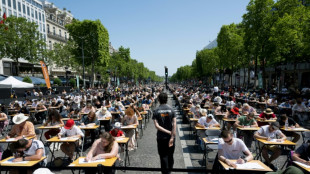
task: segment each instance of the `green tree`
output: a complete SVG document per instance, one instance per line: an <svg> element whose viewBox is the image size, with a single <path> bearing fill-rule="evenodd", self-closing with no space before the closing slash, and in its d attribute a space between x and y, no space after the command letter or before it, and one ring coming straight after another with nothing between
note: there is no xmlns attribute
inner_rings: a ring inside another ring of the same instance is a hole
<svg viewBox="0 0 310 174"><path fill-rule="evenodd" d="M23 82L30 83L32 83L32 81L30 77L26 76L25 78L24 76Z"/></svg>
<svg viewBox="0 0 310 174"><path fill-rule="evenodd" d="M60 86L62 85L62 81L58 78L56 78L52 81L55 82L53 84Z"/></svg>
<svg viewBox="0 0 310 174"><path fill-rule="evenodd" d="M72 78L69 80L69 84L73 87L76 87L76 80Z"/></svg>
<svg viewBox="0 0 310 174"><path fill-rule="evenodd" d="M66 26L69 32L71 37L75 42L77 46L71 51L75 55L74 57L79 64L82 64L81 53L84 52L84 56L86 57L84 61L86 66L91 66L92 73L91 84L94 87L95 68L95 64L97 66L106 66L110 58L109 49L109 35L107 29L101 24L100 20L93 21L89 20L80 21L76 20L73 20L72 23Z"/></svg>
<svg viewBox="0 0 310 174"><path fill-rule="evenodd" d="M2 44L0 47L0 57L1 59L5 57L11 59L17 63L16 70L16 75L19 76L19 66L20 68L19 60L21 57L30 62L34 62L40 60L44 60L45 52L45 43L42 36L37 29L37 25L33 22L28 22L26 18L11 16L6 19L4 24L0 24L0 40L1 40L0 44Z"/></svg>

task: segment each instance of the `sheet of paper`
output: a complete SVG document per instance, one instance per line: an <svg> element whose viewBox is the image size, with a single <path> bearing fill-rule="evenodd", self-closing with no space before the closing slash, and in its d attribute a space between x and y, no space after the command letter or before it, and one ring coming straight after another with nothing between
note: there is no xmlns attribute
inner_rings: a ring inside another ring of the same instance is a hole
<svg viewBox="0 0 310 174"><path fill-rule="evenodd" d="M123 126L120 128L134 128L134 125L129 125L127 126Z"/></svg>
<svg viewBox="0 0 310 174"><path fill-rule="evenodd" d="M264 167L257 163L245 163L243 164L235 164L237 165L237 169L264 169Z"/></svg>
<svg viewBox="0 0 310 174"><path fill-rule="evenodd" d="M73 140L77 140L79 138L75 137L63 137L65 138L60 138L60 141Z"/></svg>
<svg viewBox="0 0 310 174"><path fill-rule="evenodd" d="M8 163L6 164L13 163L25 164L29 162L27 161L14 162L12 161L16 158L12 158L2 163Z"/></svg>
<svg viewBox="0 0 310 174"><path fill-rule="evenodd" d="M125 139L122 137L116 137L115 140L117 141L121 141Z"/></svg>
<svg viewBox="0 0 310 174"><path fill-rule="evenodd" d="M9 142L16 141L16 139L14 138L10 138L5 140L7 141L5 142Z"/></svg>
<svg viewBox="0 0 310 174"><path fill-rule="evenodd" d="M105 162L105 159L103 159L92 161L87 161L89 162L85 161L85 158L79 158L79 164L91 163L104 162Z"/></svg>
<svg viewBox="0 0 310 174"><path fill-rule="evenodd" d="M293 130L298 131L305 131L307 129L301 128L293 128Z"/></svg>
<svg viewBox="0 0 310 174"><path fill-rule="evenodd" d="M267 142L275 142L282 143L283 141L284 140L279 141L279 139L272 139Z"/></svg>
<svg viewBox="0 0 310 174"><path fill-rule="evenodd" d="M60 128L60 126L47 126L44 128Z"/></svg>
<svg viewBox="0 0 310 174"><path fill-rule="evenodd" d="M295 161L293 162L295 163L306 168L310 168L310 165L308 165Z"/></svg>

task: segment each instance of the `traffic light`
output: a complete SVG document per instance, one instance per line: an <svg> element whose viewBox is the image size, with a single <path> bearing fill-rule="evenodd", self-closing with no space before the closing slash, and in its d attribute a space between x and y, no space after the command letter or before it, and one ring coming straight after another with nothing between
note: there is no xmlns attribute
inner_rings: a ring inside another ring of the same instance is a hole
<svg viewBox="0 0 310 174"><path fill-rule="evenodd" d="M168 69L169 68L165 67L165 76L168 76Z"/></svg>

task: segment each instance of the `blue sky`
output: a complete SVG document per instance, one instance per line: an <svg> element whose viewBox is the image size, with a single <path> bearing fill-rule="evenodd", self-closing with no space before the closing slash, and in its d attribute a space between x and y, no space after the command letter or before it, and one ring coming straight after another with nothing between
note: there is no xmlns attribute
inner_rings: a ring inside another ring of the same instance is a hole
<svg viewBox="0 0 310 174"><path fill-rule="evenodd" d="M65 8L71 11L75 18L80 20L89 19L93 20L100 19L102 23L107 29L109 33L110 41L115 49L121 46L131 49L131 57L141 62L151 70L155 71L157 75L164 75L164 66L169 67L169 75L175 73L178 67L191 64L195 57L196 51L200 50L216 38L219 31L222 25L227 25L231 23L238 23L242 21L242 16L246 11L246 6L250 0L148 0L91 0L87 1L83 0L48 0L54 3L58 8Z"/></svg>

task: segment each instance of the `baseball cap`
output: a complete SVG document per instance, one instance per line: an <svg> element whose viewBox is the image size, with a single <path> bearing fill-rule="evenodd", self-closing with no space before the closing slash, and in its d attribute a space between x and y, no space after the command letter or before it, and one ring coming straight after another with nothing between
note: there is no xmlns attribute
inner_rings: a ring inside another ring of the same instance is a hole
<svg viewBox="0 0 310 174"><path fill-rule="evenodd" d="M120 129L121 127L121 123L120 122L116 122L114 126L116 128Z"/></svg>
<svg viewBox="0 0 310 174"><path fill-rule="evenodd" d="M274 130L279 130L280 124L279 126L279 122L273 122L269 125L272 126Z"/></svg>
<svg viewBox="0 0 310 174"><path fill-rule="evenodd" d="M75 124L73 119L69 119L66 123L64 127L66 129L70 129L73 125L74 127L74 123Z"/></svg>

